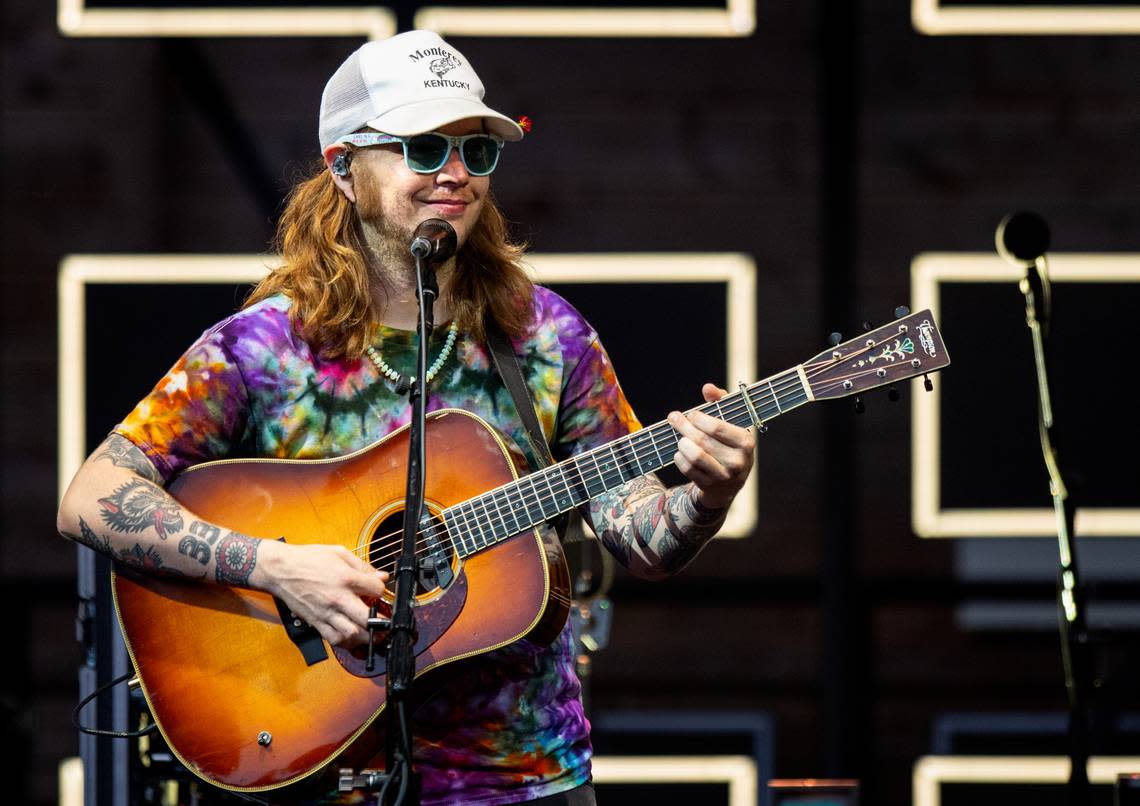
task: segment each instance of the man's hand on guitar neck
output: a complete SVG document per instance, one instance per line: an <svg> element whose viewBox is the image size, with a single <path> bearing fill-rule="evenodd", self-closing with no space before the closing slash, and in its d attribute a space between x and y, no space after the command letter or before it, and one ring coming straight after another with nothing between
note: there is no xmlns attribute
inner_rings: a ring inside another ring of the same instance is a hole
<svg viewBox="0 0 1140 806"><path fill-rule="evenodd" d="M693 499L696 506L709 510L727 509L747 479L754 463L755 437L750 431L698 411L692 411L687 416L675 411L668 415L668 421L681 436L675 460L679 470L693 482ZM714 402L726 396L728 392L708 382L702 388L702 394L707 403Z"/></svg>
<svg viewBox="0 0 1140 806"><path fill-rule="evenodd" d="M317 544L295 545L252 537L200 518L166 492L161 475L139 448L120 434L112 434L88 458L63 496L56 524L61 534L114 560L117 566L152 575L174 576L264 591L280 598L294 613L316 629L330 644L347 646L366 642L367 599L382 595L388 577L342 546Z"/></svg>

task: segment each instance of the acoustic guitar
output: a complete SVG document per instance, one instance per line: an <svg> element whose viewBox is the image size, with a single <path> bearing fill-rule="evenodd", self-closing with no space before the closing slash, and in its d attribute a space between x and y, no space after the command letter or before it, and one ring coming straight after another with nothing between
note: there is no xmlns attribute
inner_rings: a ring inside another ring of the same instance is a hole
<svg viewBox="0 0 1140 806"><path fill-rule="evenodd" d="M169 577L143 576L121 569L112 577L116 609L131 659L157 726L178 759L205 781L231 791L261 792L295 784L354 752L353 745L385 709L385 669L382 651L370 672L361 651L328 648L314 631L266 593ZM429 415L426 431L428 521L418 533L420 583L416 598L416 675L528 638L550 642L566 623L570 579L559 546L544 544L538 527L600 494L672 463L679 436L665 421L526 476L520 456L488 423L463 410L443 410ZM211 462L190 468L171 483L169 493L199 516L247 534L299 543L339 543L381 568L392 568L400 544L408 442L406 427L351 455L325 460L236 459ZM767 421L809 402L845 396L942 369L950 360L929 310L907 316L822 352L801 365L747 386L698 410L732 423L762 431Z"/></svg>

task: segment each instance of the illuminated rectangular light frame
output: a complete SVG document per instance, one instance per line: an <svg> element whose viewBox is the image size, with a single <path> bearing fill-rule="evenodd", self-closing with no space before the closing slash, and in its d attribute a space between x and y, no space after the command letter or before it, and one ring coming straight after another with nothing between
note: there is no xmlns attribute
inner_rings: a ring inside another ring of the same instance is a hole
<svg viewBox="0 0 1140 806"><path fill-rule="evenodd" d="M593 781L603 784L722 783L728 786L728 806L757 806L758 796L755 762L748 756L645 756L619 757L595 756L592 760ZM61 762L59 768L60 791L59 806L83 806L83 771L81 759L74 757Z"/></svg>
<svg viewBox="0 0 1140 806"><path fill-rule="evenodd" d="M1009 35L1013 34L1030 35L1123 35L1140 33L1140 6L1004 6L996 4L988 6L948 7L942 5L940 0L912 0L912 24L918 32L928 35Z"/></svg>
<svg viewBox="0 0 1140 806"><path fill-rule="evenodd" d="M398 32L395 14L389 9L378 7L313 6L292 8L267 7L225 8L202 6L170 8L88 9L84 0L57 0L57 25L62 35L76 37L314 37L321 36L386 38Z"/></svg>
<svg viewBox="0 0 1140 806"><path fill-rule="evenodd" d="M594 8L552 8L424 6L414 16L414 26L456 36L661 37L746 37L754 32L756 21L756 0L727 0L724 8L677 7L647 8L598 7ZM57 0L57 16L60 32L67 36L108 37L192 36L196 37L263 36L360 36L381 40L396 33L396 17L390 9L339 6L230 8L208 7L104 9L88 9L84 0Z"/></svg>
<svg viewBox="0 0 1140 806"><path fill-rule="evenodd" d="M1031 508L942 509L940 499L940 385L935 381L933 393L912 395L912 526L917 535L927 538L982 536L989 537L1038 537L1056 535L1055 513L1051 507ZM940 282L1000 283L1016 284L1025 273L992 253L926 253L916 256L911 265L912 305L917 311L929 307L937 320L940 312ZM1060 253L1048 255L1050 279L1055 282L1140 282L1140 254L1101 254ZM1140 533L1140 508L1081 508L1076 512L1075 531L1078 536L1134 536ZM952 336L948 347L953 356Z"/></svg>
<svg viewBox="0 0 1140 806"><path fill-rule="evenodd" d="M667 7L657 8L528 8L488 7L482 8L431 6L422 7L414 16L414 27L434 30L444 35L470 36L601 37L746 37L754 32L756 24L756 0L728 0L724 9Z"/></svg>
<svg viewBox="0 0 1140 806"><path fill-rule="evenodd" d="M757 773L754 760L747 756L599 756L591 759L593 782L603 784L623 784L634 783L657 784L693 783L720 783L728 785L728 806L756 806L758 802Z"/></svg>
<svg viewBox="0 0 1140 806"><path fill-rule="evenodd" d="M1021 784L1063 784L1068 781L1071 769L1071 759L1065 756L924 756L916 762L912 775L912 806L941 806L941 784L968 783ZM1088 780L1094 784L1114 784L1118 774L1140 771L1140 757L1116 757L1102 756L1089 758L1087 764Z"/></svg>
<svg viewBox="0 0 1140 806"><path fill-rule="evenodd" d="M267 273L269 257L261 255L132 255L72 255L62 260L58 282L59 335L58 346L58 446L59 490L60 496L86 457L85 288L88 284L255 283ZM669 253L591 254L529 254L526 259L538 281L561 283L603 283L642 282L649 283L724 282L726 287L726 384L756 381L756 266L751 257L740 254ZM757 473L752 474L732 507L720 534L725 537L742 537L751 534L758 520ZM661 411L651 422L666 414Z"/></svg>
<svg viewBox="0 0 1140 806"><path fill-rule="evenodd" d="M65 758L59 762L57 774L58 788L58 806L83 806L84 798L84 780L82 759L76 756Z"/></svg>

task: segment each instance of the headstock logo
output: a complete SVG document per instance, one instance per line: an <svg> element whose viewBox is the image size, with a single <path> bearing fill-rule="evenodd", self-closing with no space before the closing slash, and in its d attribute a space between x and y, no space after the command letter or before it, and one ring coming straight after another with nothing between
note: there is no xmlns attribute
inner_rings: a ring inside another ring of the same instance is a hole
<svg viewBox="0 0 1140 806"><path fill-rule="evenodd" d="M933 335L935 329L933 324L928 320L924 320L918 327L918 333L921 346L928 356L932 357L936 357L937 351Z"/></svg>

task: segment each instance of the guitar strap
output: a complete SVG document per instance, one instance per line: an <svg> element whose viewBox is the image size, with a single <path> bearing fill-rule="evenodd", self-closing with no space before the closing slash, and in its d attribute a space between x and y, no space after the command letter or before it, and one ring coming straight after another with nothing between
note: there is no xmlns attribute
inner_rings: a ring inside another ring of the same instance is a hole
<svg viewBox="0 0 1140 806"><path fill-rule="evenodd" d="M504 382L510 394L515 407L526 429L528 441L532 452L540 463L539 469L553 464L554 460L544 433L540 424L525 382L521 365L510 341L493 320L488 323L487 333L488 345L498 373Z"/></svg>
<svg viewBox="0 0 1140 806"><path fill-rule="evenodd" d="M528 441L532 453L540 464L536 470L554 464L554 459L536 413L532 399L527 388L520 362L508 337L502 332L494 321L490 320L487 325L487 341L496 368L510 393L514 405L525 427ZM574 511L556 516L550 523L556 530L560 538L564 540Z"/></svg>

